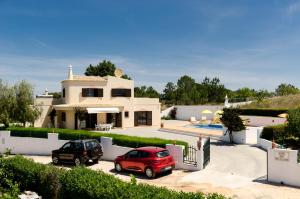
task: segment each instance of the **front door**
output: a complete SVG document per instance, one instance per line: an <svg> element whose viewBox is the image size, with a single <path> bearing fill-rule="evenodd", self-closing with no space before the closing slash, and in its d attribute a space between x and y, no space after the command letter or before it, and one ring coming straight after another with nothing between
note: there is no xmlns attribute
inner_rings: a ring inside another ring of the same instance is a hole
<svg viewBox="0 0 300 199"><path fill-rule="evenodd" d="M96 124L97 124L97 114L90 114L86 113L85 118L85 128L92 129L94 129Z"/></svg>
<svg viewBox="0 0 300 199"><path fill-rule="evenodd" d="M122 112L118 113L107 113L107 123L113 123L113 126L116 127L122 127Z"/></svg>

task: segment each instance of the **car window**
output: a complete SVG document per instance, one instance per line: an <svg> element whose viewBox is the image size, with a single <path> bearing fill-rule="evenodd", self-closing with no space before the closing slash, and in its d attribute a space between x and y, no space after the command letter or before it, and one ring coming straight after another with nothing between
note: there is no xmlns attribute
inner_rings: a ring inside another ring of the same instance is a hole
<svg viewBox="0 0 300 199"><path fill-rule="evenodd" d="M86 147L87 150L92 150L93 148L93 143L91 142L87 142L85 143Z"/></svg>
<svg viewBox="0 0 300 199"><path fill-rule="evenodd" d="M69 150L71 147L71 143L67 143L61 147L63 148L61 149L65 150Z"/></svg>
<svg viewBox="0 0 300 199"><path fill-rule="evenodd" d="M145 151L139 151L139 157L144 158L146 158L150 156L150 153Z"/></svg>
<svg viewBox="0 0 300 199"><path fill-rule="evenodd" d="M92 141L93 147L98 147L99 145L99 143L95 141Z"/></svg>
<svg viewBox="0 0 300 199"><path fill-rule="evenodd" d="M127 155L128 158L137 158L138 156L138 151L136 150L135 150L128 152Z"/></svg>
<svg viewBox="0 0 300 199"><path fill-rule="evenodd" d="M169 156L169 152L166 150L158 152L157 151L156 156L159 158L165 157Z"/></svg>
<svg viewBox="0 0 300 199"><path fill-rule="evenodd" d="M81 150L83 147L82 143L80 142L75 142L74 144L74 148L77 150Z"/></svg>

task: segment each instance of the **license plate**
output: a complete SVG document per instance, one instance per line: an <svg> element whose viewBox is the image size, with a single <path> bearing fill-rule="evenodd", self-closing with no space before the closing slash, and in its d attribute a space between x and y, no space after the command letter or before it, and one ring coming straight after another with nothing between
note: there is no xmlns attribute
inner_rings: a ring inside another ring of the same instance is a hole
<svg viewBox="0 0 300 199"><path fill-rule="evenodd" d="M170 170L173 168L170 166L164 168L165 171Z"/></svg>

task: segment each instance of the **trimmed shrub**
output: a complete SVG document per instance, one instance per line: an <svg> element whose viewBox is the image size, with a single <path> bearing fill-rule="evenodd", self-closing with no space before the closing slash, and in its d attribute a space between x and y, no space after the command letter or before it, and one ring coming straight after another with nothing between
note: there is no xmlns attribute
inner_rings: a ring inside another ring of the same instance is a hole
<svg viewBox="0 0 300 199"><path fill-rule="evenodd" d="M274 117L278 117L279 114L286 113L288 112L288 109L239 109L240 116L241 115L258 116L265 116Z"/></svg>
<svg viewBox="0 0 300 199"><path fill-rule="evenodd" d="M134 148L148 146L155 146L165 148L165 144L173 144L175 141L177 145L182 145L186 148L188 147L188 143L183 141L162 139L158 138L150 138L131 136L117 134L105 133L92 132L84 130L77 130L49 128L9 128L12 136L23 137L28 137L47 138L48 134L54 132L59 134L59 139L65 140L88 139L94 139L102 137L109 137L113 138L113 143L120 146L130 147Z"/></svg>
<svg viewBox="0 0 300 199"><path fill-rule="evenodd" d="M4 158L0 159L0 168L8 175L10 179L18 184L21 191L28 190L34 191L38 193L43 196L43 198L58 198L58 192L60 184L59 181L59 176L63 174L65 170L54 167L49 166L35 163L31 160L26 159L21 156L17 156L13 158Z"/></svg>
<svg viewBox="0 0 300 199"><path fill-rule="evenodd" d="M0 159L0 168L5 173L9 175L11 179L20 185L21 191L28 190L35 191L44 198L55 198L66 199L70 198L75 199L107 199L123 198L130 199L163 199L167 198L182 199L225 199L224 195L212 194L205 195L202 193L192 193L178 192L151 185L131 183L125 182L113 176L100 171L93 171L89 169L81 167L77 167L74 169L68 170L58 169L54 166L35 163L32 161L19 156L12 158ZM49 177L42 177L45 173L45 171L50 171L56 174L51 175L45 175Z"/></svg>
<svg viewBox="0 0 300 199"><path fill-rule="evenodd" d="M280 124L282 125L268 126L264 127L262 132L261 134L261 138L272 141L274 137L275 140L281 139L279 138L283 137L286 133L287 135L286 130L287 125L285 124Z"/></svg>

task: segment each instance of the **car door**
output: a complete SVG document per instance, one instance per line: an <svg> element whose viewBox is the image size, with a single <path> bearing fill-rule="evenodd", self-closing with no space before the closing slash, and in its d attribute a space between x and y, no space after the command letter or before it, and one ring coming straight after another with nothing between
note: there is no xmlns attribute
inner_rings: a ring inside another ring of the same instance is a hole
<svg viewBox="0 0 300 199"><path fill-rule="evenodd" d="M73 160L74 156L73 152L72 151L72 144L73 143L69 142L65 144L61 147L59 154L59 159L63 161L68 161Z"/></svg>
<svg viewBox="0 0 300 199"><path fill-rule="evenodd" d="M87 153L88 156L91 160L93 157L93 145L92 141L87 141L89 142L85 142L85 146Z"/></svg>
<svg viewBox="0 0 300 199"><path fill-rule="evenodd" d="M145 167L151 164L151 160L150 153L146 151L141 151L143 150L139 151L139 157L137 161L138 163L138 167L139 165L140 170L144 171Z"/></svg>
<svg viewBox="0 0 300 199"><path fill-rule="evenodd" d="M99 157L101 153L101 147L98 141L94 140L96 141L91 141L93 146L92 153L91 152L92 156L92 160L93 159L99 158Z"/></svg>
<svg viewBox="0 0 300 199"><path fill-rule="evenodd" d="M139 151L137 150L131 150L133 151L129 151L125 156L125 159L122 165L125 168L123 169L134 170L139 170L138 161L137 163L138 159Z"/></svg>

